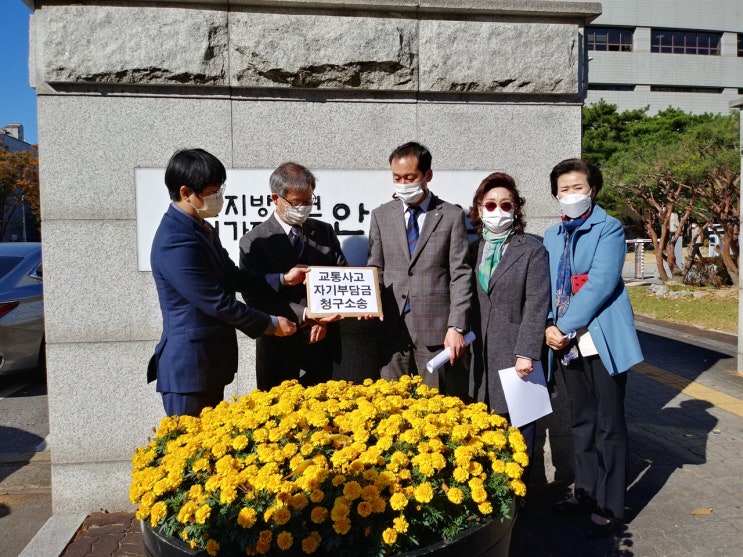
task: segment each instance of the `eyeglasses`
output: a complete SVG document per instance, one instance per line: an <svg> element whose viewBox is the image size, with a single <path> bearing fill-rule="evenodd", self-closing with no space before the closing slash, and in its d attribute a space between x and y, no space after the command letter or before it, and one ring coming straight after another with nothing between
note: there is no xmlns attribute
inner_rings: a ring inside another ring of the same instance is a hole
<svg viewBox="0 0 743 557"><path fill-rule="evenodd" d="M219 188L219 189L207 195L205 195L203 191L201 193L197 194L196 195L201 198L206 197L216 196L220 195L224 192L226 187L226 183L223 183Z"/></svg>
<svg viewBox="0 0 743 557"><path fill-rule="evenodd" d="M296 202L292 202L282 196L278 196L282 199L289 205L296 208L301 207L305 207L315 205L317 201L317 197L313 193L312 196L311 201L307 202L302 201Z"/></svg>
<svg viewBox="0 0 743 557"><path fill-rule="evenodd" d="M500 208L505 212L510 212L513 208L513 203L509 200L502 200L500 203ZM481 205L485 209L490 212L495 211L499 204L495 201L489 201Z"/></svg>

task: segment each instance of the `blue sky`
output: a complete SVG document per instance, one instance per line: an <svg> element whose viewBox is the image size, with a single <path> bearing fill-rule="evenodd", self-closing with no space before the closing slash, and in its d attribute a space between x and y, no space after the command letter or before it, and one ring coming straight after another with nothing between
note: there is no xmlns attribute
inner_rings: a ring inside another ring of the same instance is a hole
<svg viewBox="0 0 743 557"><path fill-rule="evenodd" d="M2 0L0 8L0 19L3 23L3 45L0 51L0 128L10 123L21 123L24 128L25 139L30 143L36 143L38 139L37 130L37 116L35 91L29 86L28 65L28 43L29 17L32 12L21 0Z"/></svg>

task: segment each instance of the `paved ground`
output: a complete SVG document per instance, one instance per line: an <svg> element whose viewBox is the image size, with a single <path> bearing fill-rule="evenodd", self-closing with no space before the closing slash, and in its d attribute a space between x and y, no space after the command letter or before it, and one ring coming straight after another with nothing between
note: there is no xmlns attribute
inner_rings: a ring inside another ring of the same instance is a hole
<svg viewBox="0 0 743 557"><path fill-rule="evenodd" d="M517 519L511 546L512 557L670 556L679 557L728 557L741 554L743 523L743 482L740 471L743 458L743 378L736 371L736 340L734 336L637 319L646 360L630 372L626 405L630 434L630 480L627 500L626 523L618 534L605 540L588 541L579 533L586 516L555 516L549 508L569 491L572 473L569 436L564 426L564 397L556 401L556 411L542 426L545 459L535 461L526 506ZM130 513L90 514L61 557L85 557L90 556L141 557L140 532ZM544 478L548 476L556 479L548 484Z"/></svg>

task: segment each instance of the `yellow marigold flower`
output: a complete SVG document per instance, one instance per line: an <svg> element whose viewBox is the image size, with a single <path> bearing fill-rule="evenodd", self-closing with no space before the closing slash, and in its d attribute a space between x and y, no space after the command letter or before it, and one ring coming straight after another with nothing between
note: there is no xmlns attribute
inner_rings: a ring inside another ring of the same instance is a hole
<svg viewBox="0 0 743 557"><path fill-rule="evenodd" d="M313 523L320 524L326 521L329 515L328 510L324 507L314 507L311 512L310 518Z"/></svg>
<svg viewBox="0 0 743 557"><path fill-rule="evenodd" d="M153 505L150 511L150 523L153 528L163 519L167 516L167 507L166 503L162 501L159 501Z"/></svg>
<svg viewBox="0 0 743 557"><path fill-rule="evenodd" d="M305 553L310 554L314 553L318 548L320 544L322 538L317 531L313 531L306 537L302 541L302 549Z"/></svg>
<svg viewBox="0 0 743 557"><path fill-rule="evenodd" d="M287 523L291 518L291 511L285 507L281 507L277 509L272 518L274 522L278 525L283 525Z"/></svg>
<svg viewBox="0 0 743 557"><path fill-rule="evenodd" d="M186 524L192 521L194 517L195 512L198 507L197 503L193 501L186 501L183 505L179 511L177 516L177 520L182 524Z"/></svg>
<svg viewBox="0 0 743 557"><path fill-rule="evenodd" d="M474 488L471 492L471 496L472 500L476 503L481 503L487 500L487 492L481 484L479 487Z"/></svg>
<svg viewBox="0 0 743 557"><path fill-rule="evenodd" d="M447 498L453 503L458 505L462 503L464 499L464 494L461 489L456 487L451 487L447 492Z"/></svg>
<svg viewBox="0 0 743 557"><path fill-rule="evenodd" d="M367 485L362 489L361 496L362 499L368 501L380 496L378 488L374 485Z"/></svg>
<svg viewBox="0 0 743 557"><path fill-rule="evenodd" d="M398 533L407 533L409 524L402 514L401 516L397 517L393 520L393 524L394 530Z"/></svg>
<svg viewBox="0 0 743 557"><path fill-rule="evenodd" d="M197 524L204 524L209 517L211 513L211 508L208 504L204 504L197 509L195 513L195 519Z"/></svg>
<svg viewBox="0 0 743 557"><path fill-rule="evenodd" d="M489 501L485 501L485 502L478 504L478 509L480 513L484 515L488 515L492 513L493 510L492 505Z"/></svg>
<svg viewBox="0 0 743 557"><path fill-rule="evenodd" d="M523 471L522 466L515 462L508 462L506 465L506 474L512 479L519 479L521 476Z"/></svg>
<svg viewBox="0 0 743 557"><path fill-rule="evenodd" d="M248 444L248 439L246 435L241 434L235 437L232 441L232 447L236 450L240 451L246 448Z"/></svg>
<svg viewBox="0 0 743 557"><path fill-rule="evenodd" d="M349 517L344 517L334 521L333 526L335 532L341 535L345 535L350 531L351 527L351 521Z"/></svg>
<svg viewBox="0 0 743 557"><path fill-rule="evenodd" d="M332 482L333 487L337 487L341 485L346 481L346 477L343 475L337 475L333 477Z"/></svg>
<svg viewBox="0 0 743 557"><path fill-rule="evenodd" d="M396 511L400 511L406 507L408 503L408 499L402 492L397 492L392 495L389 500L391 508Z"/></svg>
<svg viewBox="0 0 743 557"><path fill-rule="evenodd" d="M344 487L343 494L352 501L360 497L362 492L362 488L360 484L356 481L352 481L347 483Z"/></svg>
<svg viewBox="0 0 743 557"><path fill-rule="evenodd" d="M217 458L221 458L223 456L227 453L227 444L219 442L212 447L211 451L213 455Z"/></svg>
<svg viewBox="0 0 743 557"><path fill-rule="evenodd" d="M336 503L332 509L330 515L332 520L336 521L346 517L349 515L350 509L346 504L339 504L336 500Z"/></svg>
<svg viewBox="0 0 743 557"><path fill-rule="evenodd" d="M373 506L371 502L367 501L361 501L357 506L357 511L360 516L365 518L369 516L373 511Z"/></svg>
<svg viewBox="0 0 743 557"><path fill-rule="evenodd" d="M460 483L465 483L469 478L469 473L466 468L460 467L456 467L453 472L453 476L456 481Z"/></svg>
<svg viewBox="0 0 743 557"><path fill-rule="evenodd" d="M321 490L319 489L315 489L310 493L310 498L311 502L315 503L319 503L323 501L325 497L325 493Z"/></svg>
<svg viewBox="0 0 743 557"><path fill-rule="evenodd" d="M513 479L509 484L509 485L516 496L522 497L526 495L526 487L524 483L519 479Z"/></svg>
<svg viewBox="0 0 743 557"><path fill-rule="evenodd" d="M491 462L491 467L494 473L498 474L506 472L505 471L505 464L502 460L496 459Z"/></svg>
<svg viewBox="0 0 743 557"><path fill-rule="evenodd" d="M307 506L309 502L308 498L305 494L300 492L293 495L290 500L289 503L291 507L299 511L303 510Z"/></svg>
<svg viewBox="0 0 743 557"><path fill-rule="evenodd" d="M243 507L238 514L237 520L239 525L244 528L248 529L253 527L257 520L257 514L254 508L248 507Z"/></svg>
<svg viewBox="0 0 743 557"><path fill-rule="evenodd" d="M470 475L474 476L478 476L482 474L483 470L482 466L479 462L475 461L471 461L468 470Z"/></svg>
<svg viewBox="0 0 743 557"><path fill-rule="evenodd" d="M392 528L386 528L382 534L383 540L386 544L391 545L397 542L397 532Z"/></svg>
<svg viewBox="0 0 743 557"><path fill-rule="evenodd" d="M213 557L217 555L220 547L219 543L213 539L209 539L207 542L206 549L208 554Z"/></svg>
<svg viewBox="0 0 743 557"><path fill-rule="evenodd" d="M523 467L524 467L528 466L529 462L529 458L526 452L515 452L513 456L515 462L519 464Z"/></svg>
<svg viewBox="0 0 743 557"><path fill-rule="evenodd" d="M293 542L293 537L291 533L286 531L283 531L277 535L277 545L281 550L286 551L292 546Z"/></svg>
<svg viewBox="0 0 743 557"><path fill-rule="evenodd" d="M433 497L433 490L431 484L428 482L423 482L416 487L414 492L414 496L417 502L422 503L427 503L431 501Z"/></svg>
<svg viewBox="0 0 743 557"><path fill-rule="evenodd" d="M386 508L386 500L381 497L377 497L371 501L374 513L383 513Z"/></svg>

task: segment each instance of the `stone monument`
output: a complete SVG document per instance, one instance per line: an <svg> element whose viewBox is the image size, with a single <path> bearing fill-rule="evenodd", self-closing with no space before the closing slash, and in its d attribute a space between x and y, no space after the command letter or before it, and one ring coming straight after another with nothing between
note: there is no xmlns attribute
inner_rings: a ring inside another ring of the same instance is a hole
<svg viewBox="0 0 743 557"><path fill-rule="evenodd" d="M172 152L183 147L203 147L218 156L229 169L271 169L289 159L317 170L384 171L392 148L408 140L420 140L432 150L435 169L489 172L502 169L516 177L527 200L528 231L539 234L558 216L557 204L549 195L548 174L555 162L581 153L581 108L587 85L583 27L600 13L600 3L535 0L206 0L102 2L57 0L35 9L31 19L31 80L38 96L40 162L53 504L55 514L85 513L97 509L127 510L132 451L144 443L163 414L160 397L145 379L146 365L162 329L152 274L138 269L135 176L139 168L164 168ZM362 369L365 355L363 332L348 328L341 374ZM253 341L241 335L242 368L228 393L248 392L253 386ZM465 199L473 194L478 182L462 184ZM392 191L388 179L378 186Z"/></svg>

